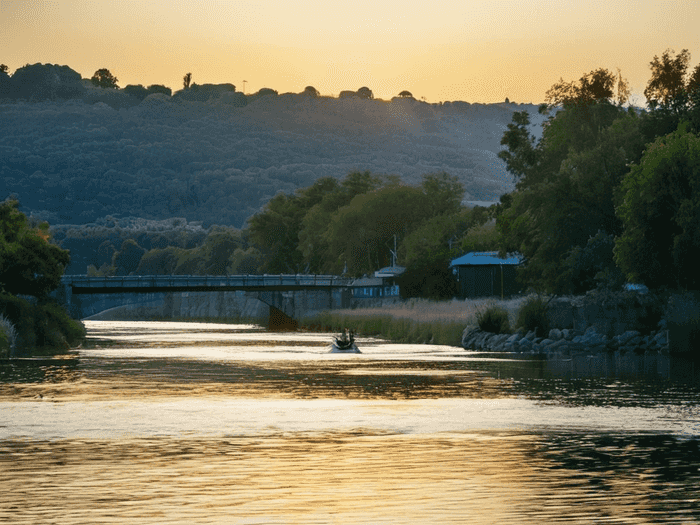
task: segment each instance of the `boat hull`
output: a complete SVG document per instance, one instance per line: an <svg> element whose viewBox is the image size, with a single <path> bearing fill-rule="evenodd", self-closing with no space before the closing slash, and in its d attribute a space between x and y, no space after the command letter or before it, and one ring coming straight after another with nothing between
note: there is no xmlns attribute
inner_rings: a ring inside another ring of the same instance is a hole
<svg viewBox="0 0 700 525"><path fill-rule="evenodd" d="M357 354L362 353L354 343L351 347L347 348L339 348L336 344L332 344L329 353L353 353Z"/></svg>

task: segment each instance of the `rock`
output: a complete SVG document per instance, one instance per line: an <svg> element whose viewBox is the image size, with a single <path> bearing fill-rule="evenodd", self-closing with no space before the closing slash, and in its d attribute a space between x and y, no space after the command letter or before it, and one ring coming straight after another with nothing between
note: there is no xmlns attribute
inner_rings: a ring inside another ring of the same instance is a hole
<svg viewBox="0 0 700 525"><path fill-rule="evenodd" d="M516 332L508 337L506 341L506 343L508 343L512 344L519 340L523 336L518 332Z"/></svg>
<svg viewBox="0 0 700 525"><path fill-rule="evenodd" d="M615 337L614 339L618 340L620 346L627 346L630 340L631 340L635 337L641 334L637 331L631 330L633 331L627 331L620 335Z"/></svg>
<svg viewBox="0 0 700 525"><path fill-rule="evenodd" d="M655 335L653 339L656 344L660 347L662 347L668 344L667 336L665 332L666 331L661 331Z"/></svg>
<svg viewBox="0 0 700 525"><path fill-rule="evenodd" d="M556 328L554 328L549 331L548 338L554 341L558 341L558 340L562 339L563 336L562 331Z"/></svg>
<svg viewBox="0 0 700 525"><path fill-rule="evenodd" d="M535 339L536 335L535 331L529 331L525 336L524 338L532 341L533 340Z"/></svg>

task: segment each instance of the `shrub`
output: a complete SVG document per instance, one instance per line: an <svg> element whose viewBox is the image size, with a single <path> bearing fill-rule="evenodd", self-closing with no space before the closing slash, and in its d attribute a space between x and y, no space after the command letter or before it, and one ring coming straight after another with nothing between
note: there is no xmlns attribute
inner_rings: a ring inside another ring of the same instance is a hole
<svg viewBox="0 0 700 525"><path fill-rule="evenodd" d="M17 335L14 325L5 316L0 314L0 357L11 357L15 348Z"/></svg>
<svg viewBox="0 0 700 525"><path fill-rule="evenodd" d="M504 308L496 306L489 306L486 310L477 312L476 315L478 325L481 330L496 334L509 333L510 329L508 313Z"/></svg>
<svg viewBox="0 0 700 525"><path fill-rule="evenodd" d="M547 312L548 301L541 297L537 296L528 298L519 310L515 327L524 329L526 332L535 331L540 336L546 336L549 331L549 320Z"/></svg>

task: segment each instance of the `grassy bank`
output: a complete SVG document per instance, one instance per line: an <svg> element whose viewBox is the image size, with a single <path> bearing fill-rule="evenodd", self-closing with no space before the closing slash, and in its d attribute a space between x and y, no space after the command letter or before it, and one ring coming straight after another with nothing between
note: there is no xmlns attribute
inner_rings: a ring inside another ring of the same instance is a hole
<svg viewBox="0 0 700 525"><path fill-rule="evenodd" d="M476 314L492 305L499 305L507 310L511 321L514 325L518 308L524 299L519 298L501 301L491 299L483 299L464 301L433 301L418 299L381 307L369 308L360 308L328 311L303 319L300 324L303 328L312 330L338 332L346 328L354 330L358 335L386 338L399 343L426 343L457 346L461 346L461 337L465 328L477 325Z"/></svg>
<svg viewBox="0 0 700 525"><path fill-rule="evenodd" d="M84 341L86 332L81 322L70 318L61 306L51 301L35 303L30 302L25 299L8 294L0 293L0 314L3 318L0 329L4 333L4 337L0 337L0 357L23 357L35 355L52 355L62 353Z"/></svg>

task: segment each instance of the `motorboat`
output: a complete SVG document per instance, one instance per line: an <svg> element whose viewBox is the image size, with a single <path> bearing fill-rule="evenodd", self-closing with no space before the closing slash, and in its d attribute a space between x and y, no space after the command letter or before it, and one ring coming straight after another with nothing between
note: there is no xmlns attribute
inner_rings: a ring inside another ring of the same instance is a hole
<svg viewBox="0 0 700 525"><path fill-rule="evenodd" d="M334 338L331 348L330 353L361 353L355 342L354 336L354 332L346 330L339 336Z"/></svg>

